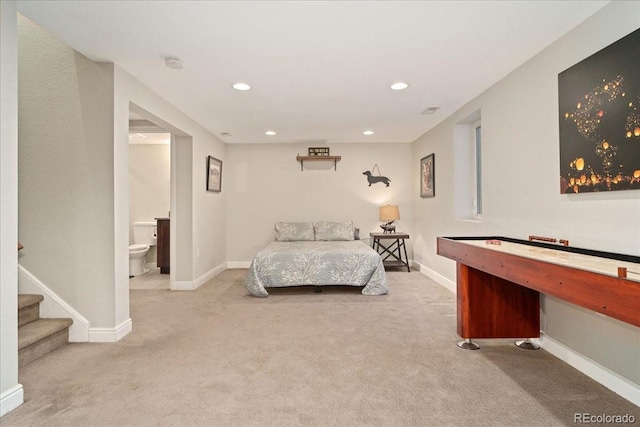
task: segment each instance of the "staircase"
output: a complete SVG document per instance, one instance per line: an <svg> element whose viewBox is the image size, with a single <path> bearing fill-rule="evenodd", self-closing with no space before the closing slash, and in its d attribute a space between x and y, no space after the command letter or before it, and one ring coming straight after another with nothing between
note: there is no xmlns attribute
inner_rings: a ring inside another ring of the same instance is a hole
<svg viewBox="0 0 640 427"><path fill-rule="evenodd" d="M43 295L27 294L18 295L18 342L19 366L23 366L68 343L69 330L69 326L73 323L72 319L66 318L57 319L49 318L40 318L40 303L43 299Z"/></svg>

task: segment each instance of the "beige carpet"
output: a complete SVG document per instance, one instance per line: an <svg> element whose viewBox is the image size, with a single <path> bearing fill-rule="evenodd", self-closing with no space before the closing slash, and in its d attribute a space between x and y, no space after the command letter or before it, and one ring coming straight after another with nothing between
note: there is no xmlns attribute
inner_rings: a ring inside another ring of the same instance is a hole
<svg viewBox="0 0 640 427"><path fill-rule="evenodd" d="M574 425L574 413L621 415L634 414L638 426L640 409L545 352L516 349L509 340L484 346L480 351L464 351L456 347L454 295L417 272L388 272L390 295L379 297L360 296L358 288L327 288L319 295L310 288L274 289L266 300L249 296L241 284L246 270L227 270L194 292L172 292L164 290L131 290L131 315L135 330L116 344L70 344L20 370L20 381L25 387L25 404L0 419L2 427L15 426L495 426L539 426Z"/></svg>

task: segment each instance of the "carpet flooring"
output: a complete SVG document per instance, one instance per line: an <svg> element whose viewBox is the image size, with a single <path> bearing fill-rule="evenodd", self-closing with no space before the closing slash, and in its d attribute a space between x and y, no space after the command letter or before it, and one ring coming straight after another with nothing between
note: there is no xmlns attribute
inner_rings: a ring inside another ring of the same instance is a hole
<svg viewBox="0 0 640 427"><path fill-rule="evenodd" d="M573 426L576 412L610 416L630 414L640 423L639 408L542 350L532 351L517 349L510 340L482 343L480 351L467 351L457 348L455 295L418 272L388 271L390 293L385 296L362 296L359 288L331 287L316 295L311 287L271 289L268 299L251 297L241 284L247 269L226 270L195 291L132 290L130 304L134 330L117 344L73 343L26 366L19 370L19 380L25 391L25 404L0 419L1 426L448 426Z"/></svg>

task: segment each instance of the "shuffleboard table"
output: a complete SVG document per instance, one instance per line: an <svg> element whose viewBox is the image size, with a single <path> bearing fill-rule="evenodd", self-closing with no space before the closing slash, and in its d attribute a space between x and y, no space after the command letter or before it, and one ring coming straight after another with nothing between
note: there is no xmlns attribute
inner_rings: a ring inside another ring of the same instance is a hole
<svg viewBox="0 0 640 427"><path fill-rule="evenodd" d="M457 334L465 340L459 343L460 347L468 349L480 348L471 339L494 338L526 338L520 345L526 348L534 348L529 339L540 337L540 319L539 294L543 293L630 324L640 327L640 257L571 247L564 241L565 245L495 236L469 237L437 237L437 253L457 262Z"/></svg>

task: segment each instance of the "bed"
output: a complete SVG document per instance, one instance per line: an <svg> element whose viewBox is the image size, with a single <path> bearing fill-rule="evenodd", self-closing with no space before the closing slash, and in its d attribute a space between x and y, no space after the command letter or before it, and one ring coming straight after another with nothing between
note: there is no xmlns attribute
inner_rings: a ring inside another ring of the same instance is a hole
<svg viewBox="0 0 640 427"><path fill-rule="evenodd" d="M356 233L351 222L342 223L320 222L318 223L276 223L276 240L257 253L251 264L244 285L251 295L262 297L269 296L266 288L308 285L316 286L343 285L363 287L362 295L385 295L388 291L385 271L380 255L365 243L356 239Z"/></svg>

